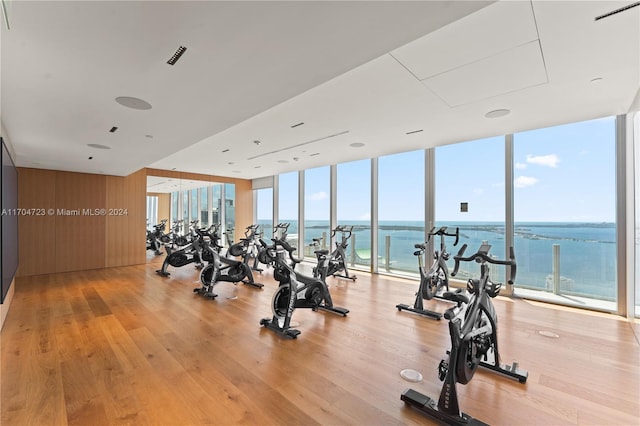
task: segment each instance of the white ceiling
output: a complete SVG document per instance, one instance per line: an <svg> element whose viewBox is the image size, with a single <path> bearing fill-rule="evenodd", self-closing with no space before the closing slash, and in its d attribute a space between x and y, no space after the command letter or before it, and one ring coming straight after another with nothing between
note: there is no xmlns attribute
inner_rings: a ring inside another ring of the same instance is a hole
<svg viewBox="0 0 640 426"><path fill-rule="evenodd" d="M594 17L634 2L630 1L481 1L205 2L14 2L9 12L10 30L2 29L1 120L15 151L18 166L122 175L147 167L245 178L254 178L302 169L628 112L640 88L640 6L595 22ZM137 96L154 106L149 110L132 110L114 102L117 96ZM180 44L188 49L174 67L165 63ZM512 110L506 117L486 119L486 112L503 108ZM111 150L90 149L89 143L111 146Z"/></svg>

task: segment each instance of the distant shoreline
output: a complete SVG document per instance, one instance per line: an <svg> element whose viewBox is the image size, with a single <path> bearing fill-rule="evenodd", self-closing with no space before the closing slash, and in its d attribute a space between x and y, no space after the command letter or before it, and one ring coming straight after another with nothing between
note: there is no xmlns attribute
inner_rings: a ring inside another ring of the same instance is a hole
<svg viewBox="0 0 640 426"><path fill-rule="evenodd" d="M573 236L545 235L539 232L535 232L536 228L577 229L583 228L596 229L615 229L615 223L603 222L516 222L514 225L514 235L523 239L536 240L556 240L595 243L614 244L616 241L611 241L588 238L582 238ZM477 223L469 222L457 224L461 229L461 237L466 238L470 238L464 231L469 232L477 231L494 233L504 237L504 225L497 223L479 222ZM425 228L414 221L398 222L390 223L393 221L381 221L377 228L382 231L395 231L424 232ZM353 232L369 231L371 227L369 223L363 223L363 221L338 221L343 225L353 225ZM327 229L328 223L319 221L311 221L304 227L308 229ZM456 225L444 225L452 228Z"/></svg>

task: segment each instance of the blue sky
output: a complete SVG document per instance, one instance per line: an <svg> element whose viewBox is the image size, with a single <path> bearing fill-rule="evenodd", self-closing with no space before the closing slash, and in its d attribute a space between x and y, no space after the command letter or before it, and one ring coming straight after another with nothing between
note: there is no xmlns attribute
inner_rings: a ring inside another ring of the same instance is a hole
<svg viewBox="0 0 640 426"><path fill-rule="evenodd" d="M589 121L518 133L514 135L514 189L515 221L524 222L615 222L615 117L608 117ZM504 221L504 137L500 137L444 146L436 149L436 221ZM379 158L379 220L422 221L424 216L424 151L414 151ZM370 219L370 161L364 160L338 165L338 222ZM326 220L329 216L329 167L323 167L306 171L305 213L308 220ZM297 172L285 174L280 184L280 212L282 220L297 217ZM270 209L270 205L259 197L258 212L261 220ZM460 212L460 202L467 202L470 210L466 213Z"/></svg>

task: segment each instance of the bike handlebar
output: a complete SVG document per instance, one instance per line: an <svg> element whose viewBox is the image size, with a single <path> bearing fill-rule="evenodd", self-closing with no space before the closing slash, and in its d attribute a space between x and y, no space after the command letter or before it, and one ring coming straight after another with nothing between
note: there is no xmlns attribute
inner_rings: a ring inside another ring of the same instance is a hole
<svg viewBox="0 0 640 426"><path fill-rule="evenodd" d="M340 232L347 233L346 239L350 238L353 232L353 225L350 226L346 225L338 225L337 227L332 230L331 231L330 238L332 238L337 234L335 233Z"/></svg>
<svg viewBox="0 0 640 426"><path fill-rule="evenodd" d="M465 243L461 248L457 255L454 256L455 264L454 269L451 273L451 277L457 274L459 267L461 261L475 261L481 263L487 262L494 264L510 266L510 278L508 281L509 284L513 284L515 280L517 267L516 266L515 253L512 245L510 248L509 260L500 260L492 258L488 254L488 249L485 251L481 251L482 247L474 254L468 257L462 257L467 247Z"/></svg>
<svg viewBox="0 0 640 426"><path fill-rule="evenodd" d="M244 230L245 238L246 239L254 238L257 236L261 235L260 231L259 233L259 224L253 224L251 225L246 227L245 232Z"/></svg>
<svg viewBox="0 0 640 426"><path fill-rule="evenodd" d="M456 229L455 233L448 233L446 232L448 228L447 226L443 226L438 229L438 230L434 232L435 228L437 227L432 227L432 228L428 234L429 238L433 235L433 236L437 235L446 236L450 236L455 237L455 241L453 245L454 246L458 245L459 239L459 227L456 227Z"/></svg>
<svg viewBox="0 0 640 426"><path fill-rule="evenodd" d="M287 242L283 240L275 239L272 238L273 246L269 246L261 237L259 241L262 246L267 250L271 249L272 250L277 250L277 245L281 246L284 250L288 252L291 260L294 264L302 263L302 259L298 259L294 258L293 253L298 248L292 246ZM270 258L274 259L274 256L267 254Z"/></svg>

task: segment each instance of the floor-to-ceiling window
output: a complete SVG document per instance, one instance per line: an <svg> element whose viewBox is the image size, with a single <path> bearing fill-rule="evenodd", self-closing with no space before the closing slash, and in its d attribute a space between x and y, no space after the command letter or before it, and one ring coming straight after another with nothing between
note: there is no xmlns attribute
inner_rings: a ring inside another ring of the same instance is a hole
<svg viewBox="0 0 640 426"><path fill-rule="evenodd" d="M616 256L616 206L615 117L604 118L514 134L514 208L516 256L518 261L518 275L515 288L542 290L557 297L563 302L585 306L604 307L599 301L615 302L617 297Z"/></svg>
<svg viewBox="0 0 640 426"><path fill-rule="evenodd" d="M504 136L495 137L438 147L435 151L435 226L448 226L448 232L454 232L458 227L460 236L458 246L453 246L455 239L447 236L445 240L451 256L448 262L451 270L454 265L453 257L465 242L468 246L465 252L465 257L475 253L484 241L492 246L490 253L497 258L504 259L505 253L504 241L505 229L505 163ZM479 272L478 264L466 262L461 264L458 279L476 277ZM504 280L504 267L491 267L492 277L498 280ZM440 250L439 237L434 243L434 250Z"/></svg>
<svg viewBox="0 0 640 426"><path fill-rule="evenodd" d="M198 199L198 189L193 189L189 191L190 193L190 218L189 216L190 221L192 221L199 220Z"/></svg>
<svg viewBox="0 0 640 426"><path fill-rule="evenodd" d="M256 219L263 239L268 242L270 241L273 235L273 188L266 188L262 189L256 190Z"/></svg>
<svg viewBox="0 0 640 426"><path fill-rule="evenodd" d="M170 221L172 222L178 220L179 216L179 192L176 191L171 193L171 206ZM170 225L168 223L167 228L167 233Z"/></svg>
<svg viewBox="0 0 640 426"><path fill-rule="evenodd" d="M179 231L184 234L188 233L189 211L189 190L184 190L186 191L182 191L182 215L181 219L183 220L182 226L181 226Z"/></svg>
<svg viewBox="0 0 640 426"><path fill-rule="evenodd" d="M288 234L287 241L295 247L299 246L298 237L298 198L299 182L298 171L282 174L278 176L278 192L279 196L278 203L278 210L279 218L276 220L281 223L289 223ZM298 253L302 253L301 249ZM295 253L300 256L301 254Z"/></svg>
<svg viewBox="0 0 640 426"><path fill-rule="evenodd" d="M152 230L154 225L158 224L158 196L147 196L147 229Z"/></svg>
<svg viewBox="0 0 640 426"><path fill-rule="evenodd" d="M347 250L347 259L350 266L362 267L369 269L371 261L371 159L337 164L337 217L338 225L347 226L354 226ZM339 233L336 237L338 241L342 237Z"/></svg>
<svg viewBox="0 0 640 426"><path fill-rule="evenodd" d="M235 184L224 183L224 195L223 199L224 203L224 209L225 231L231 241L235 241L235 235L242 235L243 230L235 231L235 223Z"/></svg>
<svg viewBox="0 0 640 426"><path fill-rule="evenodd" d="M175 221L180 219L184 220L183 226L179 228L179 232L189 232L189 220L199 220L198 227L206 227L212 224L222 225L222 218L226 212L227 226L231 231L231 236L233 239L233 227L235 224L235 184L230 184L212 183L202 182L203 186L188 190L175 191L171 193L171 220ZM223 209L223 184L226 189L226 204ZM220 233L220 237L224 240L224 236Z"/></svg>
<svg viewBox="0 0 640 426"><path fill-rule="evenodd" d="M199 209L200 214L199 217L199 224L201 227L205 227L209 226L209 218L208 195L208 187L203 187L198 189L199 191L200 206Z"/></svg>
<svg viewBox="0 0 640 426"><path fill-rule="evenodd" d="M210 187L211 193L209 207L211 210L211 218L212 224L216 224L221 225L222 203L221 195L222 189L223 184L215 184Z"/></svg>
<svg viewBox="0 0 640 426"><path fill-rule="evenodd" d="M420 243L424 241L425 193L425 154L422 150L379 157L378 164L378 252L379 259L378 268L380 272L403 272L418 273L418 264L413 255L415 243Z"/></svg>
<svg viewBox="0 0 640 426"><path fill-rule="evenodd" d="M310 246L314 238L321 239L321 247L328 248L330 233L330 166L305 170L304 174L304 236L305 256L313 256L313 248Z"/></svg>

